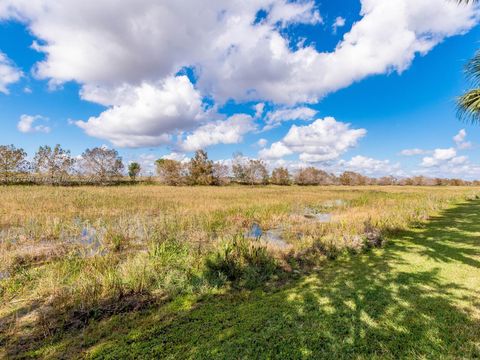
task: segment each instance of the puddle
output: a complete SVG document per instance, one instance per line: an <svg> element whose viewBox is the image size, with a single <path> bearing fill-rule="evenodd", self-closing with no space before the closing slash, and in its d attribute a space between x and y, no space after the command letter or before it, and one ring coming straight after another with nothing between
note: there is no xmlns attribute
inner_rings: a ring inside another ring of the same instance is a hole
<svg viewBox="0 0 480 360"><path fill-rule="evenodd" d="M283 231L281 228L271 229L263 232L259 225L255 223L251 228L245 235L246 238L258 240L268 245L273 245L279 248L284 249L290 247L291 245L284 241L282 237Z"/></svg>
<svg viewBox="0 0 480 360"><path fill-rule="evenodd" d="M319 213L312 209L307 208L304 213L304 217L308 219L313 220L320 223L327 223L331 222L333 217L332 214L328 213Z"/></svg>
<svg viewBox="0 0 480 360"><path fill-rule="evenodd" d="M285 249L290 247L291 245L283 240L282 235L284 230L280 229L272 229L267 231L266 231L261 238L261 240L267 244L270 244L282 249Z"/></svg>
<svg viewBox="0 0 480 360"><path fill-rule="evenodd" d="M250 229L245 235L246 238L254 239L258 239L262 236L263 232L258 224L254 223Z"/></svg>
<svg viewBox="0 0 480 360"><path fill-rule="evenodd" d="M106 254L107 250L103 248L102 243L100 240L100 235L95 228L91 227L84 227L81 232L80 236L74 239L73 242L76 244L81 245L82 249L82 253L85 257L89 257L97 255L97 254L104 255Z"/></svg>

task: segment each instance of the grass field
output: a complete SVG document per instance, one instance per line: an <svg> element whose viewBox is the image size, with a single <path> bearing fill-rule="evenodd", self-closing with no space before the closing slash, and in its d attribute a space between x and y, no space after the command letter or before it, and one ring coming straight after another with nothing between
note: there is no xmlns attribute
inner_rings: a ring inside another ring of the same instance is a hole
<svg viewBox="0 0 480 360"><path fill-rule="evenodd" d="M478 248L480 237L478 188L358 187L173 188L157 186L132 187L93 188L7 187L0 189L3 201L0 206L2 227L1 257L0 356L44 358L75 357L104 358L366 358L474 358L480 356L480 255ZM282 244L244 237L256 223L261 230L280 229ZM317 221L317 214L329 214L328 221Z"/></svg>

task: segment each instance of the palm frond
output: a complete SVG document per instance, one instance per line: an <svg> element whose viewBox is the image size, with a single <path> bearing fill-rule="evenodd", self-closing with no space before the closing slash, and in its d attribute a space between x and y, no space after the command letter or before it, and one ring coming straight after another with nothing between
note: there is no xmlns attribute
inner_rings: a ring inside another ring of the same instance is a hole
<svg viewBox="0 0 480 360"><path fill-rule="evenodd" d="M480 123L480 89L473 89L458 98L457 103L457 109L459 118L463 120L470 121L474 123Z"/></svg>
<svg viewBox="0 0 480 360"><path fill-rule="evenodd" d="M479 85L480 83L480 51L477 51L473 58L469 61L465 67L465 72L467 76L468 80L472 81L475 85Z"/></svg>

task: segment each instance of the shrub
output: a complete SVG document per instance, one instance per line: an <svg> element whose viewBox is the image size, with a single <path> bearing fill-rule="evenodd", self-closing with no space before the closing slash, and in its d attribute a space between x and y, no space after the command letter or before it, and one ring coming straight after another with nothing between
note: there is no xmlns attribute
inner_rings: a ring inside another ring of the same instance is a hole
<svg viewBox="0 0 480 360"><path fill-rule="evenodd" d="M216 282L229 281L237 285L244 286L248 288L252 288L257 286L270 278L278 268L276 260L270 255L265 247L255 244L249 240L242 237L237 237L230 241L225 243L213 254L206 259L206 267L207 277Z"/></svg>

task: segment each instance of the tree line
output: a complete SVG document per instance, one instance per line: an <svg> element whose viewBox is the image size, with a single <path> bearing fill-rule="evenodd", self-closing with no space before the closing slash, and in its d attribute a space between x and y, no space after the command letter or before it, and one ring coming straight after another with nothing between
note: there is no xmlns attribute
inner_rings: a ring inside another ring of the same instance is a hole
<svg viewBox="0 0 480 360"><path fill-rule="evenodd" d="M300 185L304 186L323 185L348 185L352 186L371 185L459 186L472 185L480 185L480 181L467 181L459 179L430 178L422 176L407 178L397 178L390 176L376 178L368 177L352 171L346 171L338 176L315 167L307 167L292 173L285 167L278 167L269 172L265 162L258 159L248 159L238 154L234 155L231 166L210 160L207 153L203 150L196 151L192 159L187 162L161 158L155 161L157 177L141 177L141 165L136 162L130 162L126 168L117 150L104 147L96 147L86 150L78 157L73 157L70 151L64 149L59 145L52 147L47 145L39 147L33 158L29 162L26 151L13 145L0 145L0 181L4 184L45 184L64 185L87 184L117 184L141 181L153 181L173 186L192 185L202 185L221 186L233 183L247 185Z"/></svg>

